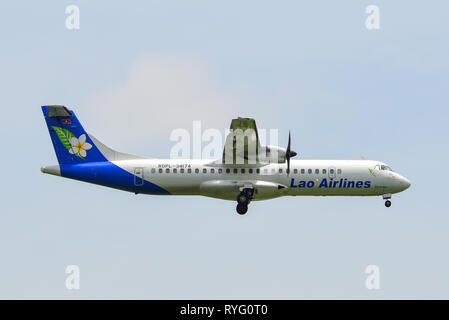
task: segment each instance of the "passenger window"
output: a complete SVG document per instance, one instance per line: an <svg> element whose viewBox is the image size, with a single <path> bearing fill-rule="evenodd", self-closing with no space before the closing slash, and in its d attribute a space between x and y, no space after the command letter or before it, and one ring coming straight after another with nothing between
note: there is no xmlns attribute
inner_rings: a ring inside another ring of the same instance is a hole
<svg viewBox="0 0 449 320"><path fill-rule="evenodd" d="M258 167L256 170L257 175L258 174L260 174L260 169Z"/></svg>
<svg viewBox="0 0 449 320"><path fill-rule="evenodd" d="M335 170L333 169L331 169L329 170L330 174L334 174Z"/></svg>
<svg viewBox="0 0 449 320"><path fill-rule="evenodd" d="M195 173L199 174L197 173L199 173L199 169L197 167L195 170Z"/></svg>
<svg viewBox="0 0 449 320"><path fill-rule="evenodd" d="M219 174L222 174L222 168L219 168L218 171Z"/></svg>
<svg viewBox="0 0 449 320"><path fill-rule="evenodd" d="M242 174L245 174L245 169L242 168L241 171Z"/></svg>
<svg viewBox="0 0 449 320"><path fill-rule="evenodd" d="M215 169L213 168L211 168L210 171L210 173L215 173Z"/></svg>
<svg viewBox="0 0 449 320"><path fill-rule="evenodd" d="M319 174L320 170L319 169L315 169L315 174Z"/></svg>
<svg viewBox="0 0 449 320"><path fill-rule="evenodd" d="M280 175L283 171L283 169L281 168L279 168L279 173Z"/></svg>
<svg viewBox="0 0 449 320"><path fill-rule="evenodd" d="M238 169L236 168L234 168L233 171L234 174L237 174L238 173Z"/></svg>
<svg viewBox="0 0 449 320"><path fill-rule="evenodd" d="M311 174L312 174L312 169L308 169L308 173Z"/></svg>
<svg viewBox="0 0 449 320"><path fill-rule="evenodd" d="M189 173L189 175L192 171L192 169L190 168L188 168L187 173Z"/></svg>
<svg viewBox="0 0 449 320"><path fill-rule="evenodd" d="M301 169L301 174L305 174L305 169Z"/></svg>
<svg viewBox="0 0 449 320"><path fill-rule="evenodd" d="M155 167L154 169L153 167L151 170L151 173L155 173L156 171Z"/></svg>
<svg viewBox="0 0 449 320"><path fill-rule="evenodd" d="M207 173L207 169L205 167L202 171L204 174Z"/></svg>
<svg viewBox="0 0 449 320"><path fill-rule="evenodd" d="M266 174L268 173L268 169L266 167L264 170L265 175Z"/></svg>
<svg viewBox="0 0 449 320"><path fill-rule="evenodd" d="M340 174L342 173L342 170L341 169L337 169L337 173Z"/></svg>
<svg viewBox="0 0 449 320"><path fill-rule="evenodd" d="M250 175L251 174L253 173L253 169L251 168L248 170Z"/></svg>
<svg viewBox="0 0 449 320"><path fill-rule="evenodd" d="M173 170L173 173L177 173L177 169L175 167Z"/></svg>
<svg viewBox="0 0 449 320"><path fill-rule="evenodd" d="M326 169L323 169L322 172L324 174L326 174L327 170L326 172Z"/></svg>
<svg viewBox="0 0 449 320"><path fill-rule="evenodd" d="M168 167L166 170L166 173L170 173L170 169Z"/></svg>
<svg viewBox="0 0 449 320"><path fill-rule="evenodd" d="M298 169L294 169L294 174L297 174L298 173Z"/></svg>
<svg viewBox="0 0 449 320"><path fill-rule="evenodd" d="M161 172L162 174L163 170L161 168L158 170L160 174Z"/></svg>
<svg viewBox="0 0 449 320"><path fill-rule="evenodd" d="M228 167L226 170L227 175L228 174L230 173L230 169Z"/></svg>
<svg viewBox="0 0 449 320"><path fill-rule="evenodd" d="M185 172L184 168L181 168L180 171L180 173L184 173Z"/></svg>
<svg viewBox="0 0 449 320"><path fill-rule="evenodd" d="M275 168L272 168L271 171L272 174L276 173L275 172Z"/></svg>

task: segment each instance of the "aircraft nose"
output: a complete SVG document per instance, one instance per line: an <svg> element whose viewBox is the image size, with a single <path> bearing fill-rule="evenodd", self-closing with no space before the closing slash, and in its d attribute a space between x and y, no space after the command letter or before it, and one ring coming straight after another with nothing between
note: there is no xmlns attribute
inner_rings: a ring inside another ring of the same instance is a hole
<svg viewBox="0 0 449 320"><path fill-rule="evenodd" d="M405 190L409 188L411 184L409 180L407 178L403 177L402 176L401 183L404 189L402 190Z"/></svg>

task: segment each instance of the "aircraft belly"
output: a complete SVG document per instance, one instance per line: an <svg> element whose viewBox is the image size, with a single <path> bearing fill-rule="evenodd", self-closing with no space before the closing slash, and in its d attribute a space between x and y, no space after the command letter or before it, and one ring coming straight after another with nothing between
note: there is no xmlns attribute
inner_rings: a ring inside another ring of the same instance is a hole
<svg viewBox="0 0 449 320"><path fill-rule="evenodd" d="M240 192L246 188L254 190L252 200L261 200L270 199L282 196L286 194L287 188L283 185L274 182L259 180L244 180L222 179L211 180L203 181L200 185L200 195L227 200L236 200L236 199Z"/></svg>

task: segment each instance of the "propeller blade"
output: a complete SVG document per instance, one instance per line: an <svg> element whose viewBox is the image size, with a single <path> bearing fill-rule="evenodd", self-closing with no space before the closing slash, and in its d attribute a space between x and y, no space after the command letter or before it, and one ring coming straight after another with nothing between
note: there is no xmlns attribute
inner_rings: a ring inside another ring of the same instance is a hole
<svg viewBox="0 0 449 320"><path fill-rule="evenodd" d="M289 130L288 146L287 144L286 154L287 168L287 173L289 176L290 170L290 159L291 157L295 157L297 154L295 151L291 150L291 134Z"/></svg>
<svg viewBox="0 0 449 320"><path fill-rule="evenodd" d="M290 162L291 146L291 134L289 130L289 132L288 143L286 152L287 168L287 175L289 175L290 171Z"/></svg>

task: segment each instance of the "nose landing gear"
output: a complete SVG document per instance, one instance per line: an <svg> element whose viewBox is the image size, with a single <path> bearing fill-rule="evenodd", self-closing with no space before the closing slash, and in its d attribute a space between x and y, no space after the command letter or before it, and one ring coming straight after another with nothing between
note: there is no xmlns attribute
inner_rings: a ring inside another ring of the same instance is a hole
<svg viewBox="0 0 449 320"><path fill-rule="evenodd" d="M388 209L391 205L391 201L388 199L391 199L391 194L385 194L384 196L383 194L383 199L387 201L385 201L385 205Z"/></svg>
<svg viewBox="0 0 449 320"><path fill-rule="evenodd" d="M246 213L248 209L248 205L250 202L252 198L254 190L246 188L241 191L237 198L238 205L237 203L236 212L241 215L247 214Z"/></svg>

